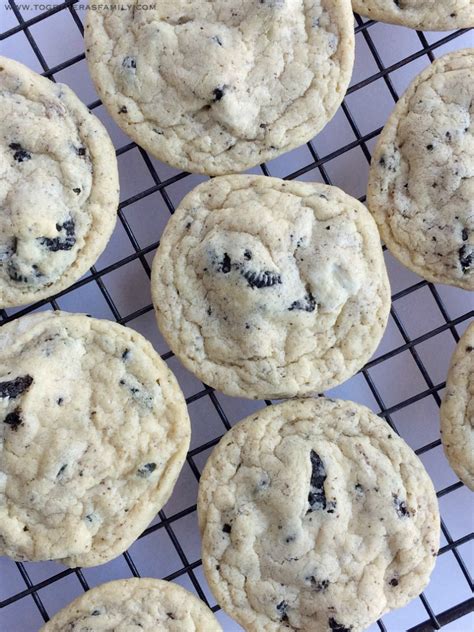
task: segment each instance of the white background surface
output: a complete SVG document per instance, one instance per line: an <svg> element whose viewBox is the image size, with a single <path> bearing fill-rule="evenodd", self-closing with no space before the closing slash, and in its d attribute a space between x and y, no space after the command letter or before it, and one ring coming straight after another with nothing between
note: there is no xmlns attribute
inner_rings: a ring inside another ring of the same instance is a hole
<svg viewBox="0 0 474 632"><path fill-rule="evenodd" d="M375 365L334 390L330 394L360 402L379 412L381 408L369 386L368 377L378 390L386 409L412 397L415 401L396 410L390 417L402 436L415 450L439 439L439 406L433 394L422 395L430 386L417 365L409 348ZM202 588L211 606L215 604L200 567L200 544L195 510L189 509L184 516L170 521L171 533L162 527L138 540L128 551L140 575L163 578L177 572L176 582L195 592L190 573L180 571L186 562L193 566L191 573ZM139 150L135 147L119 155L122 213L141 249L157 242L170 213L165 198L159 190L130 203L132 197L156 184ZM151 304L148 276L139 257L129 263L101 275L101 279L115 305L120 318L150 339L161 354L169 351L156 327ZM375 358L405 344L397 319L411 341L447 324L430 287L424 284L395 301L387 330ZM31 26L30 33L38 45L49 69L83 53L82 35L67 8ZM382 127L395 103L384 79L380 78L347 96L346 102L362 136ZM440 555L430 584L424 594L436 614L471 597L469 586L452 551ZM416 31L376 23L367 30L386 68L424 48ZM369 163L361 148L356 146L324 163L324 169L333 183L356 197L364 196ZM455 339L449 327L413 346L435 387L444 382ZM464 485L440 498L441 516L455 542L473 530L473 497ZM193 434L192 450L222 435L225 427L208 393L189 403ZM57 305L63 310L87 312L96 317L115 319L97 282L92 281L57 298ZM168 519L196 504L197 482L192 463L201 471L210 450L203 450L186 463L172 497L163 510ZM31 595L0 609L1 632L30 632L38 629L43 621ZM331 123L311 142L319 157L325 157L357 139L341 108ZM37 591L50 617L84 590L74 571ZM56 81L66 82L89 105L97 99L84 58L53 74ZM438 491L458 482L438 444L420 455ZM382 618L388 632L401 632L429 618L420 598L405 607ZM137 251L119 220L110 244L95 267L99 272ZM1 54L15 58L38 72L44 71L24 33L19 32L0 43ZM473 294L446 286L436 286L450 320L462 317L474 308ZM108 580L129 577L133 574L123 555L104 566L83 570L83 576L91 587ZM303 146L267 164L270 174L283 177L313 162L309 147ZM352 86L377 73L379 69L362 32L356 35L356 60ZM0 602L25 589L26 584L14 562L0 557ZM400 95L414 76L430 63L427 54L421 54L414 61L389 73L394 88ZM265 404L234 399L215 393L216 399L232 424ZM422 280L403 267L385 252L394 295ZM204 386L171 357L166 361L177 376L187 398L201 392ZM33 585L65 570L61 565L51 562L24 564ZM204 178L200 176L188 176L164 187L172 205L178 205L184 194ZM101 106L93 110L108 128L117 149L130 143ZM434 49L434 56L474 44L471 32ZM474 618L465 617L442 628L451 632L465 632L474 629ZM1 33L19 25L16 16L1 5ZM179 172L152 158L152 163L161 182L171 178ZM464 563L472 569L473 551L472 541L456 548ZM225 632L235 632L241 628L221 611L217 613ZM300 176L301 180L324 181L317 167ZM428 43L436 43L448 34L425 33ZM181 559L173 543L173 534L180 541L186 560ZM23 20L29 20L42 11L22 10ZM465 318L455 328L460 335L471 319ZM145 313L134 319L133 313L148 306ZM377 139L370 138L366 144L370 151ZM151 264L153 249L144 257ZM49 302L40 309L51 309ZM374 624L370 632L380 629ZM443 535L441 545L448 543Z"/></svg>

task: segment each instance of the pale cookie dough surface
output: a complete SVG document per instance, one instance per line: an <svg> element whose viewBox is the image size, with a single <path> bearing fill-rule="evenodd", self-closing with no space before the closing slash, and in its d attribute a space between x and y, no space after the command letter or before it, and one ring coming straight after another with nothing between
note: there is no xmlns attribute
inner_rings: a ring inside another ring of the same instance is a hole
<svg viewBox="0 0 474 632"><path fill-rule="evenodd" d="M353 10L360 14L375 20L401 25L421 30L440 30L445 31L460 28L474 27L474 0L352 0Z"/></svg>
<svg viewBox="0 0 474 632"><path fill-rule="evenodd" d="M461 338L452 357L446 385L446 391L441 408L441 436L444 449L451 466L458 476L470 489L474 491L474 320Z"/></svg>
<svg viewBox="0 0 474 632"><path fill-rule="evenodd" d="M0 110L2 114L0 125L0 307L15 306L46 298L66 288L81 277L96 261L106 245L115 225L118 200L118 174L114 148L104 127L68 87L44 78L15 61L0 56Z"/></svg>
<svg viewBox="0 0 474 632"><path fill-rule="evenodd" d="M184 398L174 377L149 343L133 330L114 323L62 312L45 312L25 317L3 326L0 331L0 406L2 442L0 452L0 552L17 560L57 560L71 567L101 564L119 555L136 539L168 499L185 458L190 438L190 426Z"/></svg>
<svg viewBox="0 0 474 632"><path fill-rule="evenodd" d="M419 594L427 583L434 564L439 544L439 516L435 490L421 462L407 445L391 428L368 409L355 403L321 398L298 400L268 407L237 424L223 437L206 464L200 480L198 503L199 521L203 539L202 556L206 578L219 604L249 632L297 630L308 632L360 632L389 610L400 607Z"/></svg>
<svg viewBox="0 0 474 632"><path fill-rule="evenodd" d="M474 107L474 49L464 49L440 58L416 77L396 106L382 132L372 158L368 189L368 206L377 221L383 239L393 255L409 268L431 282L446 283L470 290L474 289Z"/></svg>
<svg viewBox="0 0 474 632"><path fill-rule="evenodd" d="M41 632L107 632L222 632L222 628L209 608L195 596L177 584L161 580L148 578L133 578L105 583L88 591L63 609L41 628Z"/></svg>
<svg viewBox="0 0 474 632"><path fill-rule="evenodd" d="M218 0L199 2L180 0L161 0L148 10L140 10L138 1L128 0L124 11L89 10L85 34L86 53L90 71L102 100L119 126L140 145L160 159L180 169L214 175L242 171L265 160L269 160L309 140L332 118L346 91L352 70L354 50L353 18L350 0Z"/></svg>
<svg viewBox="0 0 474 632"><path fill-rule="evenodd" d="M390 291L378 233L371 215L363 205L337 188L315 183L289 182L274 178L241 175L216 178L200 185L186 196L166 227L153 265L152 293L159 326L170 347L187 367L206 383L230 395L252 398L280 398L320 392L342 382L358 371L373 353L384 331L390 306Z"/></svg>

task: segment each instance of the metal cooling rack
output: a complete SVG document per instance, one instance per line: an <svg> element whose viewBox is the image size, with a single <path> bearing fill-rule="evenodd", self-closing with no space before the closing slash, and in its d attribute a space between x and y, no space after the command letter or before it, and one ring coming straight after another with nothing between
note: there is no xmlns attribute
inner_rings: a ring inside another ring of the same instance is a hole
<svg viewBox="0 0 474 632"><path fill-rule="evenodd" d="M209 452L234 422L265 404L228 398L199 382L181 367L156 330L149 292L150 263L168 214L173 212L185 192L205 178L173 170L157 161L119 132L96 97L86 73L82 41L84 8L74 0L55 5L9 2L1 7L2 54L18 59L49 78L68 83L108 127L117 149L122 191L117 228L105 253L85 277L52 299L19 309L0 311L1 324L38 309L62 309L88 312L135 328L150 339L177 376L187 397L194 435L186 464L170 501L130 549L116 560L92 569L68 569L54 563L16 563L0 557L0 631L25 632L35 629L84 590L108 580L133 576L154 576L176 581L197 594L215 611L226 632L241 630L216 604L202 574L195 505L197 482ZM439 629L462 632L474 629L472 592L473 584L468 568L473 556L472 503L469 493L447 465L440 445L438 412L449 359L456 341L474 315L472 295L453 288L431 285L402 267L385 251L393 292L389 327L375 356L356 376L330 393L368 404L409 442L423 461L435 483L442 516L442 540L435 570L426 592L403 609L388 614L370 628L370 632L426 632ZM394 103L412 77L437 56L453 49L473 44L472 34L464 30L447 33L426 33L365 21L355 15L357 54L353 82L335 118L311 143L250 171L292 179L315 180L338 185L363 201L371 150Z"/></svg>

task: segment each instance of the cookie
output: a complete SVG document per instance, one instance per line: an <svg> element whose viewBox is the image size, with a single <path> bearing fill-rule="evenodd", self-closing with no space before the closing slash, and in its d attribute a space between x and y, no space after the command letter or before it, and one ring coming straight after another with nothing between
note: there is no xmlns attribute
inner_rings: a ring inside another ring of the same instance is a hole
<svg viewBox="0 0 474 632"><path fill-rule="evenodd" d="M43 312L14 321L0 329L0 410L3 441L0 449L2 486L0 508L0 553L17 560L57 560L70 567L98 565L116 557L132 544L168 499L185 458L190 439L190 425L184 398L174 377L150 344L134 330L110 322L62 312Z"/></svg>
<svg viewBox="0 0 474 632"><path fill-rule="evenodd" d="M50 81L11 59L0 57L0 109L2 113L0 124L0 307L16 306L47 298L65 289L81 277L96 261L104 249L114 228L118 203L118 172L114 149L106 130L99 121L67 86Z"/></svg>
<svg viewBox="0 0 474 632"><path fill-rule="evenodd" d="M201 184L186 196L166 227L153 264L152 277L152 294L159 326L170 347L183 363L204 382L230 395L252 398L281 398L320 392L341 383L359 370L377 347L386 325L390 304L390 291L376 224L364 206L335 187L259 176L236 175L219 177Z"/></svg>
<svg viewBox="0 0 474 632"><path fill-rule="evenodd" d="M308 141L333 117L345 94L352 71L354 52L353 18L350 0L253 0L198 2L183 0L163 0L143 10L137 0L126 0L123 11L101 9L88 12L85 34L86 53L91 75L101 99L116 122L134 141L161 160L179 169L213 175L237 172L271 159Z"/></svg>
<svg viewBox="0 0 474 632"><path fill-rule="evenodd" d="M474 27L474 0L352 0L353 10L361 15L375 20L404 26L420 30L444 31L462 28Z"/></svg>
<svg viewBox="0 0 474 632"><path fill-rule="evenodd" d="M451 466L461 481L474 491L474 320L469 326L460 340L452 357L446 385L446 391L441 408L441 437L445 453Z"/></svg>
<svg viewBox="0 0 474 632"><path fill-rule="evenodd" d="M219 604L248 631L360 632L386 612L403 606L423 590L433 568L439 544L439 515L435 491L423 465L406 443L383 421L365 407L351 402L321 398L297 400L266 408L238 423L221 439L204 468L199 485L198 511L202 540L202 558L206 578Z"/></svg>
<svg viewBox="0 0 474 632"><path fill-rule="evenodd" d="M40 632L93 632L101 630L112 630L116 632L130 632L134 630L144 632L223 632L212 612L203 602L179 585L171 582L149 578L132 578L109 582L98 586L86 592L64 608L42 627Z"/></svg>
<svg viewBox="0 0 474 632"><path fill-rule="evenodd" d="M474 132L473 123L474 49L466 49L441 57L416 77L396 106L381 134L372 158L368 188L368 205L378 224L383 240L394 256L403 264L429 281L453 285L474 291L474 209L472 201L474 190Z"/></svg>

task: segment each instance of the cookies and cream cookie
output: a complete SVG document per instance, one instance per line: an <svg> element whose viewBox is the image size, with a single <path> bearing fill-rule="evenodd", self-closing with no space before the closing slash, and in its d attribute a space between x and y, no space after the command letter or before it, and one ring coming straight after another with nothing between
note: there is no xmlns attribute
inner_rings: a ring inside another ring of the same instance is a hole
<svg viewBox="0 0 474 632"><path fill-rule="evenodd" d="M221 440L210 456L200 479L198 503L199 522L202 534L202 558L207 581L220 605L249 632L297 630L304 632L361 632L387 611L403 606L420 593L428 582L438 550L440 529L437 499L430 479L421 462L405 442L388 425L365 407L351 402L321 398L296 400L268 407L238 423Z"/></svg>
<svg viewBox="0 0 474 632"><path fill-rule="evenodd" d="M441 438L446 455L452 468L458 476L470 489L474 491L474 320L468 327L460 340L452 357L446 385L446 390L441 408Z"/></svg>
<svg viewBox="0 0 474 632"><path fill-rule="evenodd" d="M474 27L474 0L352 0L353 9L359 14L375 20L396 24L422 30L444 31L462 28Z"/></svg>
<svg viewBox="0 0 474 632"><path fill-rule="evenodd" d="M474 68L474 49L465 49L441 57L416 77L397 104L382 132L372 158L368 188L368 205L376 220L383 240L394 256L409 268L429 281L454 285L474 291L474 131L473 126Z"/></svg>
<svg viewBox="0 0 474 632"><path fill-rule="evenodd" d="M136 539L168 499L185 458L190 438L190 426L184 398L174 377L150 344L134 330L110 322L62 312L43 312L13 321L0 329L0 407L2 440L0 451L0 553L18 560L57 560L71 567L101 564L119 555Z"/></svg>
<svg viewBox="0 0 474 632"><path fill-rule="evenodd" d="M341 383L360 369L377 347L386 325L390 304L390 291L378 233L371 215L363 205L336 187L257 176L236 175L215 178L200 185L184 198L165 229L153 264L152 277L152 294L159 326L170 347L183 363L204 382L230 395L252 398L280 398L319 392Z"/></svg>
<svg viewBox="0 0 474 632"><path fill-rule="evenodd" d="M2 113L0 131L0 307L16 306L46 298L66 288L79 279L95 262L104 249L115 226L118 197L118 172L114 149L106 130L99 121L67 86L50 81L11 59L0 57L0 109Z"/></svg>
<svg viewBox="0 0 474 632"><path fill-rule="evenodd" d="M217 0L202 2L182 0L163 0L144 9L137 0L126 0L121 11L106 8L89 10L85 33L86 54L91 74L101 99L118 125L141 146L161 160L183 170L216 175L241 171L277 156L309 140L332 118L346 91L352 70L354 51L353 17L350 0Z"/></svg>
<svg viewBox="0 0 474 632"><path fill-rule="evenodd" d="M98 586L88 591L66 606L41 628L41 632L75 632L109 630L116 632L179 632L223 632L221 627L211 611L203 602L179 585L171 582L149 578L132 578L113 581Z"/></svg>

